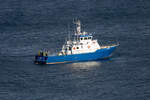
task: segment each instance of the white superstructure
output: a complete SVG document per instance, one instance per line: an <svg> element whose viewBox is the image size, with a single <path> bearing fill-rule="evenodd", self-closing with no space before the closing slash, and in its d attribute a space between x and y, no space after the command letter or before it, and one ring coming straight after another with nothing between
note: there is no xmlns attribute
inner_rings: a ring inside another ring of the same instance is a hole
<svg viewBox="0 0 150 100"><path fill-rule="evenodd" d="M59 55L65 55L76 54L87 53L94 52L99 49L100 49L100 45L98 44L97 40L93 40L93 36L92 35L87 33L88 32L81 32L81 24L79 20L75 22L76 26L77 26L75 34L75 38L74 40L70 40L66 41L66 42L63 46L61 52L60 51Z"/></svg>

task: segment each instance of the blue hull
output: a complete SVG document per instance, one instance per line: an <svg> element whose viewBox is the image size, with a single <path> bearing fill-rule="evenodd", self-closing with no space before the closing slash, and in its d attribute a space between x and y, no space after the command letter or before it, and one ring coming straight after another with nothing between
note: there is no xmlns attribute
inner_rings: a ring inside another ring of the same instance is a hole
<svg viewBox="0 0 150 100"><path fill-rule="evenodd" d="M109 48L100 49L96 51L91 53L77 54L68 55L56 56L36 56L35 61L36 64L50 64L65 63L74 62L85 61L89 61L94 60L103 59L110 56L111 53L115 50L116 46L112 46Z"/></svg>

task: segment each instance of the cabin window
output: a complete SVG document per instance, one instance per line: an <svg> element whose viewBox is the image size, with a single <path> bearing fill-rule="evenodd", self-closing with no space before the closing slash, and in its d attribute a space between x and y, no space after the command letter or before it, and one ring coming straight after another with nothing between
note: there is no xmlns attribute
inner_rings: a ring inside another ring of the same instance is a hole
<svg viewBox="0 0 150 100"><path fill-rule="evenodd" d="M88 39L91 39L91 37L88 37Z"/></svg>
<svg viewBox="0 0 150 100"><path fill-rule="evenodd" d="M79 38L82 40L83 40L83 38Z"/></svg>
<svg viewBox="0 0 150 100"><path fill-rule="evenodd" d="M76 48L79 49L79 47Z"/></svg>
<svg viewBox="0 0 150 100"><path fill-rule="evenodd" d="M87 40L87 37L84 37L84 40Z"/></svg>

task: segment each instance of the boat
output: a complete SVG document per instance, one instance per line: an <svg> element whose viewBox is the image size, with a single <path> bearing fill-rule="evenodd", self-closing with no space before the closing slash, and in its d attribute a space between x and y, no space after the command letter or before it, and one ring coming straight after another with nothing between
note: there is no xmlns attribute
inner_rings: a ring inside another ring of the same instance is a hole
<svg viewBox="0 0 150 100"><path fill-rule="evenodd" d="M70 39L66 40L64 46L63 44L61 51L57 53L54 55L49 54L48 51L42 51L38 52L38 53L35 57L35 64L54 64L67 63L78 62L87 61L91 61L95 60L104 59L110 57L110 56L115 49L118 45L119 44L103 45L99 45L98 41L95 39L93 39L93 35L86 32L85 31L81 32L81 24L80 20L76 20L74 23L76 27L75 31L73 36L74 36L72 40Z"/></svg>

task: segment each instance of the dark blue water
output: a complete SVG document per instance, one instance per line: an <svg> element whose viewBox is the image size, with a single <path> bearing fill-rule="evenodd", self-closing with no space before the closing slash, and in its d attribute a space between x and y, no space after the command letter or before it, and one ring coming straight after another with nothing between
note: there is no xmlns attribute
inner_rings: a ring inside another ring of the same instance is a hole
<svg viewBox="0 0 150 100"><path fill-rule="evenodd" d="M24 0L6 0L4 1L0 1L0 100L149 100L150 98L150 32L150 0L84 0L57 0L53 1L47 0L32 0L28 1ZM106 44L119 42L120 46L115 51L110 59L105 61L96 61L75 63L54 65L36 65L33 63L35 54L40 50L46 49L52 52L60 50L65 41L67 34L67 26L72 23L73 18L79 18L82 22L82 27L85 31L94 33L95 38L99 39L99 43Z"/></svg>

